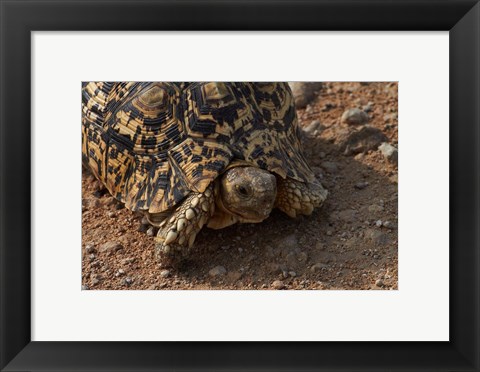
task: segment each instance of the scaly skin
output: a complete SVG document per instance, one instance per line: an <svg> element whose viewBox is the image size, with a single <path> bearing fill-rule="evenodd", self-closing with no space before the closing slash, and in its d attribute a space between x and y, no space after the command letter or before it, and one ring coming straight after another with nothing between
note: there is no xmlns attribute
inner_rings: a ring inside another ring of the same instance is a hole
<svg viewBox="0 0 480 372"><path fill-rule="evenodd" d="M277 180L277 197L275 206L291 217L294 218L301 214L306 215L310 215L316 207L320 207L324 202L328 194L327 190L323 188L321 184L317 183L312 183L308 184L288 178Z"/></svg>
<svg viewBox="0 0 480 372"><path fill-rule="evenodd" d="M198 233L208 221L215 211L215 199L214 186L210 185L203 193L192 193L175 209L173 213L159 224L159 230L155 239L156 245L156 255L159 259L162 255L173 256L187 256L193 244Z"/></svg>

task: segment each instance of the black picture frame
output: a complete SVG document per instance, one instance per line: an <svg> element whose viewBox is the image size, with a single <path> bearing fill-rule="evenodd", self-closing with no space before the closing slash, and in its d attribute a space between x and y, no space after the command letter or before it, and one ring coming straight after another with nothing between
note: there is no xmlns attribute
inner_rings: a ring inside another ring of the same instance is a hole
<svg viewBox="0 0 480 372"><path fill-rule="evenodd" d="M0 290L0 368L4 371L76 371L259 370L284 371L337 370L368 371L391 370L480 371L479 321L479 200L480 6L476 0L433 0L429 1L385 0L272 0L180 1L158 0L81 1L75 0L0 0L1 45L0 190ZM38 30L342 30L448 30L450 45L450 342L233 342L31 342L31 275L30 270L31 238L31 127L31 32Z"/></svg>

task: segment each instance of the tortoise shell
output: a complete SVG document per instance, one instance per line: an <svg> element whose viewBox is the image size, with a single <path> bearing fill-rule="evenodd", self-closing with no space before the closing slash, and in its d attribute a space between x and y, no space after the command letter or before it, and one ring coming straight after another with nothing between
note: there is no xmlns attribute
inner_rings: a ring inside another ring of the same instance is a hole
<svg viewBox="0 0 480 372"><path fill-rule="evenodd" d="M151 213L161 213L176 205L192 191L201 192L226 169L233 159L238 159L272 172L283 178L289 177L304 182L314 182L314 177L301 152L297 132L297 118L292 94L288 83L238 83L216 82L177 83L157 82L83 82L82 87L82 148L83 160L114 197L123 202L131 210L147 210Z"/></svg>

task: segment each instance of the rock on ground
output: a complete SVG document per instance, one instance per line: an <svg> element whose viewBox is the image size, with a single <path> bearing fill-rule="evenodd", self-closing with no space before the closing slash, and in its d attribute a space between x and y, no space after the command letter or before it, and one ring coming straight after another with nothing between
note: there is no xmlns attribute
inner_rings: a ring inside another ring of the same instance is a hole
<svg viewBox="0 0 480 372"><path fill-rule="evenodd" d="M293 95L295 100L295 104L297 108L304 108L316 98L319 91L322 85L321 81L317 83L294 82L290 82L289 84L292 90Z"/></svg>
<svg viewBox="0 0 480 372"><path fill-rule="evenodd" d="M221 276L226 274L227 270L222 266L216 266L209 271L209 275L212 277L216 277Z"/></svg>
<svg viewBox="0 0 480 372"><path fill-rule="evenodd" d="M118 242L112 241L102 244L99 248L99 251L103 253L106 252L107 254L111 254L123 249L123 245Z"/></svg>
<svg viewBox="0 0 480 372"><path fill-rule="evenodd" d="M369 119L369 116L363 111L357 108L353 108L355 109L350 109L345 111L342 115L341 119L342 123L345 123L349 125L359 125L368 123Z"/></svg>
<svg viewBox="0 0 480 372"><path fill-rule="evenodd" d="M351 133L346 140L343 146L345 155L353 155L359 153L366 153L367 151L377 149L380 144L388 139L384 133L377 128L369 126L365 126L359 130Z"/></svg>
<svg viewBox="0 0 480 372"><path fill-rule="evenodd" d="M280 290L285 288L285 286L284 282L280 280L277 280L272 283L272 285L273 289Z"/></svg>
<svg viewBox="0 0 480 372"><path fill-rule="evenodd" d="M395 147L388 143L384 142L378 148L386 159L393 164L397 165L398 163L398 151Z"/></svg>

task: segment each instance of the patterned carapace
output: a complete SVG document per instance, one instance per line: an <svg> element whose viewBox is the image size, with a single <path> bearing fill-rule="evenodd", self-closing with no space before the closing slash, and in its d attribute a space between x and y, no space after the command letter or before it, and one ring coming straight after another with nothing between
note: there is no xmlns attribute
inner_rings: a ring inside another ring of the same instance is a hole
<svg viewBox="0 0 480 372"><path fill-rule="evenodd" d="M314 177L301 152L297 134L297 118L292 94L287 83L238 83L216 82L194 83L134 82L84 82L82 86L82 146L83 160L114 197L123 202L132 210L145 210L151 213L160 213L176 205L192 191L203 192L210 183L222 173L233 159L243 160L251 164L270 171L284 178L288 177L303 182L313 182Z"/></svg>

